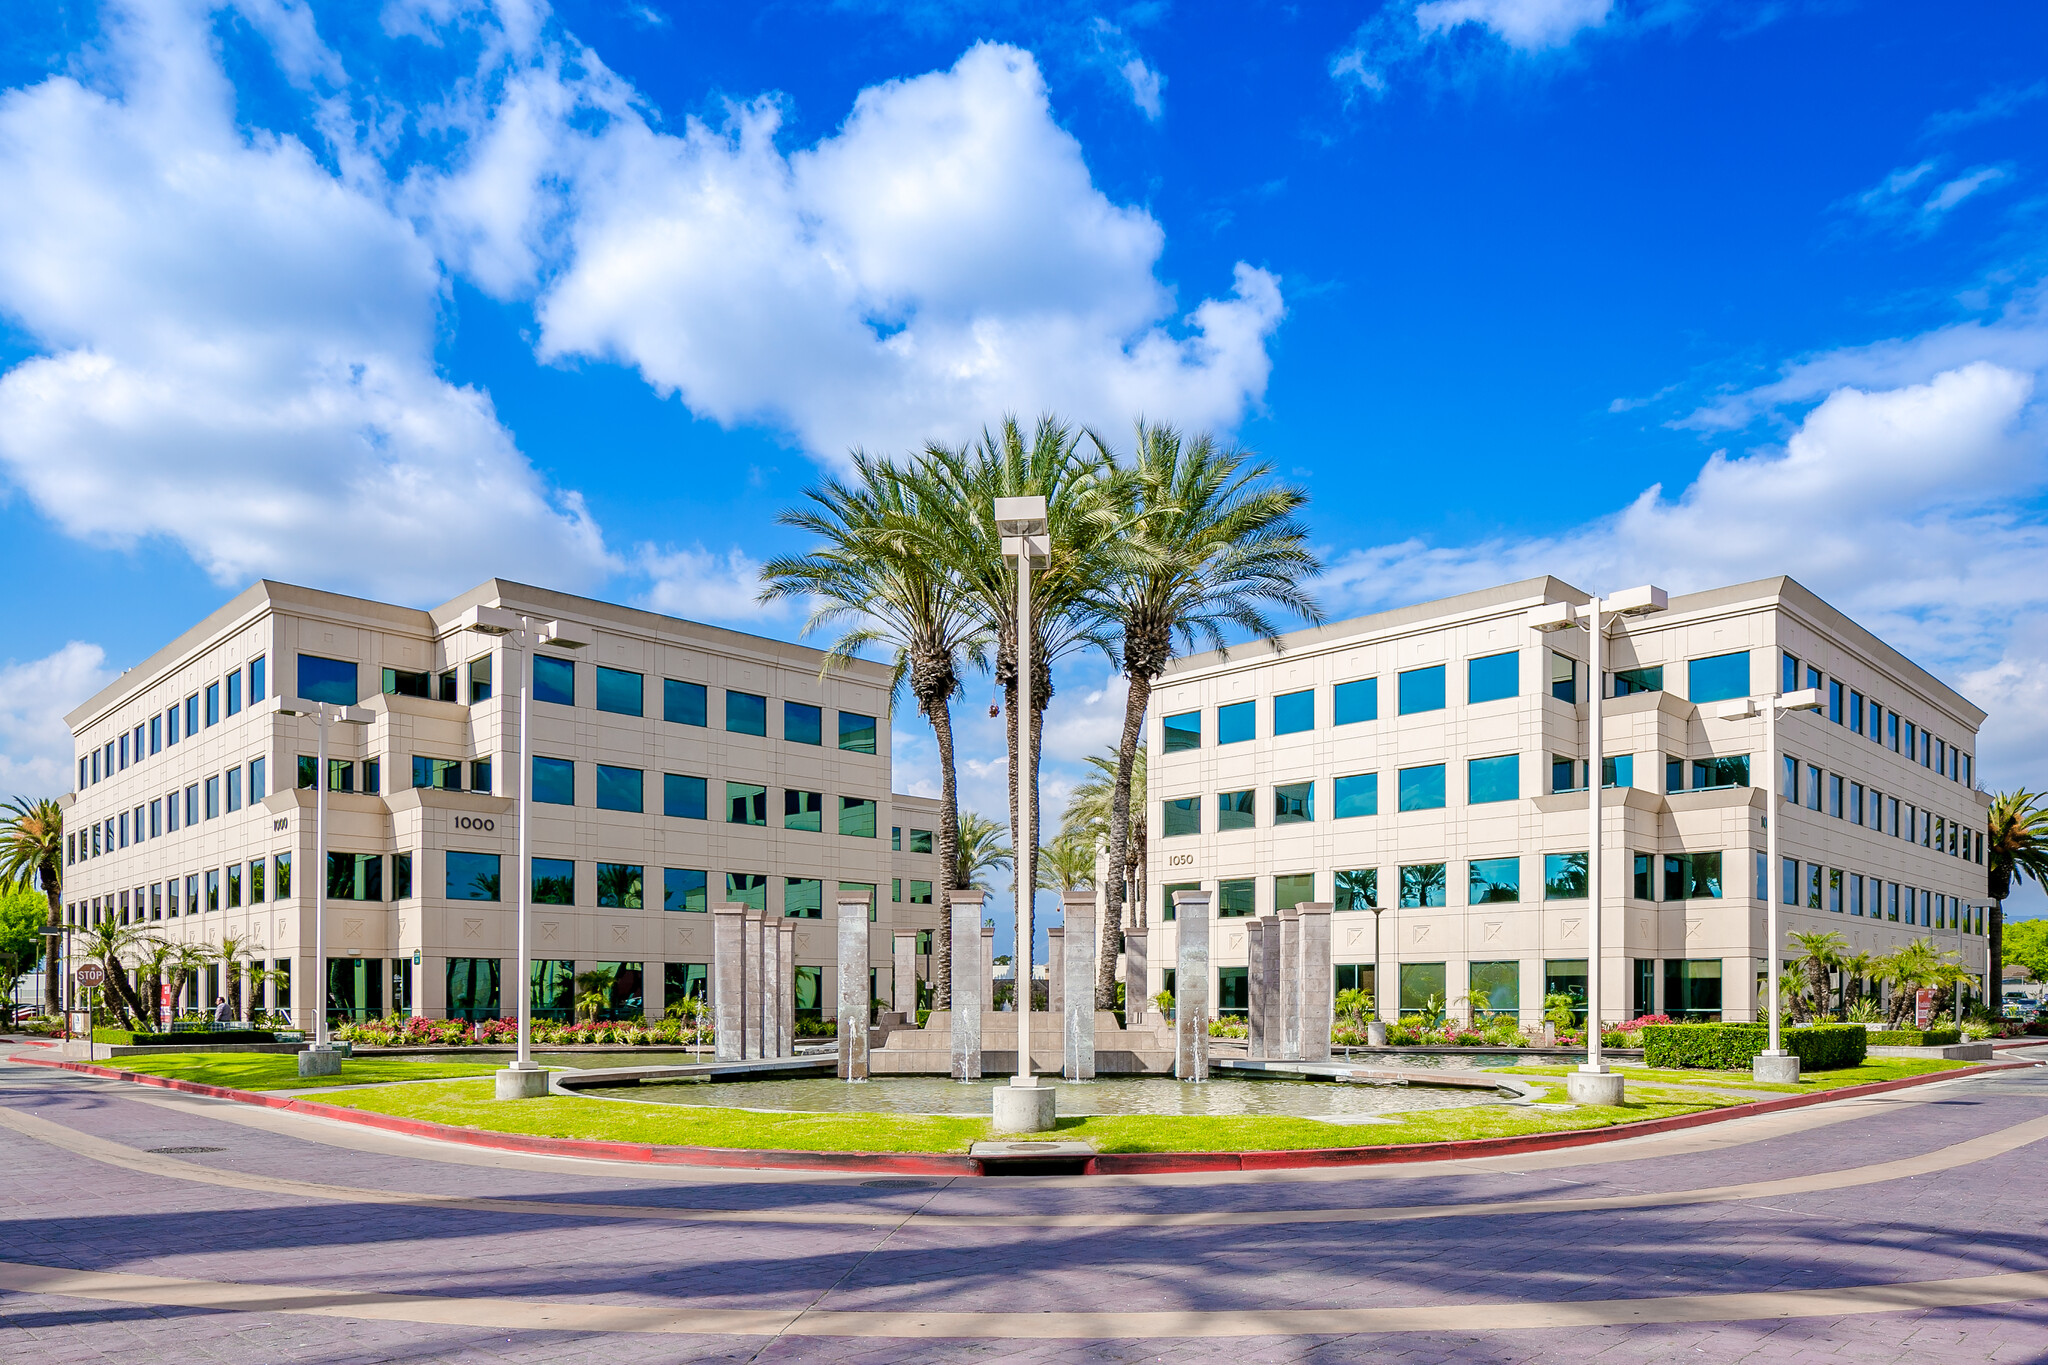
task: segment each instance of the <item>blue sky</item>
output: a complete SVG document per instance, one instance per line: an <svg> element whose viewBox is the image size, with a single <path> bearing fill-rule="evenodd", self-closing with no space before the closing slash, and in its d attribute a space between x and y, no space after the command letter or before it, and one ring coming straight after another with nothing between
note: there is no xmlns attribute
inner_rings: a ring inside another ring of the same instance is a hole
<svg viewBox="0 0 2048 1365"><path fill-rule="evenodd" d="M1979 765L1989 785L2048 784L2048 532L2043 529L2048 16L2039 6L1472 0L1347 4L591 3L22 3L0 31L0 547L19 594L0 682L0 787L61 787L64 709L258 575L431 603L496 572L782 635L801 622L752 605L754 564L795 544L773 516L853 444L889 450L1050 406L1123 442L1137 415L1231 433L1307 488L1333 615L1548 571L1597 590L1652 579L1675 591L1790 571L1990 709ZM1095 661L1066 669L1052 722L1053 800L1079 757L1111 740L1122 694ZM968 801L996 809L1001 750L978 682L966 702ZM929 741L899 725L899 783L929 784Z"/></svg>

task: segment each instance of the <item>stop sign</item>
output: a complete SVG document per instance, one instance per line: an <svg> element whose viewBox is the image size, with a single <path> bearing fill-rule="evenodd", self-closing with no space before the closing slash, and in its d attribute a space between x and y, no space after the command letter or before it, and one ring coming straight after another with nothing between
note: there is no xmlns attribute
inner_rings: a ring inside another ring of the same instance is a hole
<svg viewBox="0 0 2048 1365"><path fill-rule="evenodd" d="M76 980L80 986L88 988L98 987L103 983L105 976L104 969L100 964L88 961L80 965L76 970Z"/></svg>

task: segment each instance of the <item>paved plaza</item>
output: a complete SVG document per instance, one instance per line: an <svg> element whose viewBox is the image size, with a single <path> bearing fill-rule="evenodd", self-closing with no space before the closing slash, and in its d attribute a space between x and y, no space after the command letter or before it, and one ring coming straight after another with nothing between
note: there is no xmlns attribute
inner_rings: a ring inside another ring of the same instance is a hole
<svg viewBox="0 0 2048 1365"><path fill-rule="evenodd" d="M2027 1068L1646 1138L1537 1155L1408 1166L1205 1176L912 1180L669 1169L468 1149L18 1063L0 1063L0 1138L9 1154L0 1240L0 1360L25 1362L720 1361L1607 1361L1696 1360L2015 1361L2048 1359L2048 1260L2037 1174L2048 1149L2048 1068Z"/></svg>

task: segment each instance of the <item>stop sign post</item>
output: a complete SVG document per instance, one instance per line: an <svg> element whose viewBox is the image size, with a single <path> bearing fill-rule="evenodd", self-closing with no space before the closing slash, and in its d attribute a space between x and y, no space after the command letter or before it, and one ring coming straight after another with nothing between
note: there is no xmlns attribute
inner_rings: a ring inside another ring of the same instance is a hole
<svg viewBox="0 0 2048 1365"><path fill-rule="evenodd" d="M106 973L100 964L88 960L77 967L75 977L78 985L88 992L86 1030L88 1042L88 1061L94 1060L96 1044L94 1040L90 991L103 985Z"/></svg>

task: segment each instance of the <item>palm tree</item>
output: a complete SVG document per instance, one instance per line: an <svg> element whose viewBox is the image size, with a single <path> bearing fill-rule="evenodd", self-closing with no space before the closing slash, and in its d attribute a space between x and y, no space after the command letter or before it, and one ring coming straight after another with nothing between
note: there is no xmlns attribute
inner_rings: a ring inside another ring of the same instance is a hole
<svg viewBox="0 0 2048 1365"><path fill-rule="evenodd" d="M1867 950L1841 954L1838 965L1842 972L1841 1018L1847 1019L1862 997L1866 980L1874 979L1876 960Z"/></svg>
<svg viewBox="0 0 2048 1365"><path fill-rule="evenodd" d="M1064 831L1039 849L1038 864L1039 889L1060 892L1094 886L1097 848L1093 841L1071 832Z"/></svg>
<svg viewBox="0 0 2048 1365"><path fill-rule="evenodd" d="M249 955L251 940L247 934L225 933L213 954L223 966L223 993L235 1017L239 1020L243 1014L241 1003L241 976L245 968L245 960Z"/></svg>
<svg viewBox="0 0 2048 1365"><path fill-rule="evenodd" d="M816 535L824 544L807 555L776 558L763 567L764 600L802 595L813 605L805 630L844 629L827 653L827 668L841 666L864 648L878 645L893 654L893 691L907 685L935 736L941 779L939 835L942 868L959 867L960 822L950 706L964 667L985 667L988 632L977 605L941 556L929 555L918 530L930 517L926 502L929 489L893 463L855 451L853 481L830 480L805 492L810 506L785 511L778 520ZM941 881L936 952L936 1009L950 1008L951 889L969 889L969 881Z"/></svg>
<svg viewBox="0 0 2048 1365"><path fill-rule="evenodd" d="M55 931L62 924L61 875L64 837L62 806L54 799L18 796L0 806L0 881L25 884L33 880L47 901L46 927ZM63 996L52 988L68 966L56 951L47 953L42 1006L47 1011L65 1009ZM47 941L53 949L64 940L53 937Z"/></svg>
<svg viewBox="0 0 2048 1365"><path fill-rule="evenodd" d="M1097 608L1115 625L1128 689L1107 844L1109 909L1104 917L1097 986L1097 1008L1109 1008L1114 995L1115 956L1119 952L1132 823L1130 785L1152 687L1176 653L1200 645L1226 650L1226 625L1279 647L1277 624L1266 611L1275 605L1312 624L1323 620L1320 607L1301 585L1322 572L1297 515L1308 499L1301 489L1270 483L1271 466L1238 449L1220 446L1206 433L1186 443L1173 427L1139 423L1134 464L1119 489L1127 499L1125 549L1118 570L1105 576L1096 590Z"/></svg>
<svg viewBox="0 0 2048 1365"><path fill-rule="evenodd" d="M1834 931L1806 931L1790 934L1790 940L1802 952L1792 965L1803 968L1807 981L1807 990L1793 1001L1795 1017L1802 1020L1813 1012L1827 1012L1832 994L1828 975L1839 963L1847 944L1840 934Z"/></svg>
<svg viewBox="0 0 2048 1365"><path fill-rule="evenodd" d="M1062 831L1084 835L1098 852L1108 851L1119 769L1119 751L1113 748L1106 754L1089 756L1085 761L1091 772L1072 792L1062 821ZM1126 876L1133 927L1145 924L1147 826L1143 818L1128 822ZM1142 746L1133 753L1127 790L1129 808L1142 811L1147 808L1147 752ZM1103 951L1108 957L1114 991L1115 951L1121 951L1121 925L1113 952L1105 935ZM1101 966L1098 962L1098 988Z"/></svg>
<svg viewBox="0 0 2048 1365"><path fill-rule="evenodd" d="M958 845L954 863L956 888L990 890L983 874L992 871L1009 870L1013 865L1013 850L1007 842L1005 826L971 810L960 817Z"/></svg>
<svg viewBox="0 0 2048 1365"><path fill-rule="evenodd" d="M1880 956L1873 965L1874 972L1891 990L1887 1013L1890 1026L1896 1028L1903 1026L1906 1016L1914 1007L1918 990L1935 985L1941 968L1949 954L1926 938L1912 940Z"/></svg>
<svg viewBox="0 0 2048 1365"><path fill-rule="evenodd" d="M148 1019L150 1014L142 1008L128 979L126 960L144 945L149 936L143 926L121 924L107 916L78 935L80 957L98 961L105 973L104 998L112 1003L122 1029L135 1030L137 1018Z"/></svg>
<svg viewBox="0 0 2048 1365"><path fill-rule="evenodd" d="M180 941L173 944L165 966L171 974L172 996L174 1007L185 998L186 987L191 980L212 958L212 950L201 942Z"/></svg>
<svg viewBox="0 0 2048 1365"><path fill-rule="evenodd" d="M2003 902L2017 882L2022 884L2031 877L2037 884L2048 885L2048 811L2040 794L2024 789L1994 796L1987 819L1987 854L1989 890L1994 899L1989 928L1989 984L1995 1005L2002 1005L2003 929Z"/></svg>

